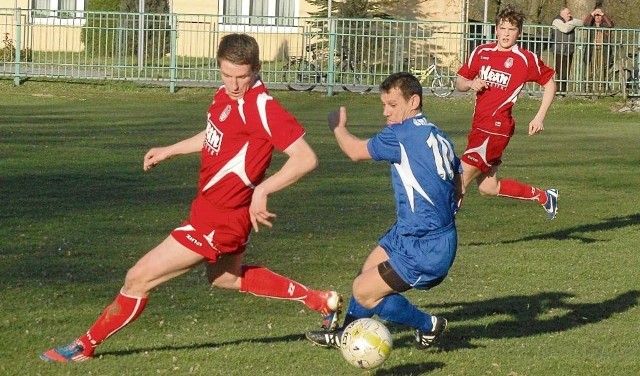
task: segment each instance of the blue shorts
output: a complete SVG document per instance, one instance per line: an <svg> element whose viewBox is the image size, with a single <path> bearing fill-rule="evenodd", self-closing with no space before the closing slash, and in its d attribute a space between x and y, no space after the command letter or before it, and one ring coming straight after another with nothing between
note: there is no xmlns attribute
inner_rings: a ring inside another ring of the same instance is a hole
<svg viewBox="0 0 640 376"><path fill-rule="evenodd" d="M386 252L389 257L389 262L393 269L407 284L416 289L427 290L437 285L445 278L455 259L457 247L457 231L454 223L444 228L421 237L416 237L398 234L397 226L392 227L388 232L379 239L379 244Z"/></svg>

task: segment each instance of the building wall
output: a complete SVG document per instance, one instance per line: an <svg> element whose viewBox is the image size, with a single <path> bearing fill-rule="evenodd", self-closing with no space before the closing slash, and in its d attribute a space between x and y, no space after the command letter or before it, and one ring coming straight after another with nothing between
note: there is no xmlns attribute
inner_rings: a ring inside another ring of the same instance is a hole
<svg viewBox="0 0 640 376"><path fill-rule="evenodd" d="M227 32L245 32L255 36L261 46L262 60L274 60L303 54L305 43L302 33L306 30L304 24L289 28L249 27L231 27L218 24L218 15L219 0L169 0L172 12L180 15L177 26L179 42L178 47L178 55L214 58L213 53L220 37ZM438 36L439 33L451 33L451 28L445 22L459 22L462 18L462 0L406 0L397 2L392 12L399 15L398 19L414 20L445 21L442 28L430 30L434 34L433 43L438 51L445 51L440 59L445 59L447 54L458 51L457 45L451 45L451 38ZM44 51L68 51L75 52L82 51L84 47L80 40L81 20L76 20L75 24L62 25L58 23L40 25L31 29L30 35L23 35L23 41L30 49ZM29 9L31 0L0 0L0 7L9 9L2 16L4 23L0 24L0 31L8 33L11 38L15 38L15 18L11 14L11 8L18 7L24 10ZM317 9L305 1L300 0L298 16L305 17ZM31 21L24 11L20 21L25 24ZM439 40L447 40L446 44L441 44Z"/></svg>
<svg viewBox="0 0 640 376"><path fill-rule="evenodd" d="M218 11L219 1L215 0L169 0L170 8L174 13L193 14L204 14L217 15Z"/></svg>
<svg viewBox="0 0 640 376"><path fill-rule="evenodd" d="M398 18L406 20L425 20L434 21L457 22L463 21L463 7L465 2L461 0L406 0L404 1L398 1L395 8L393 10L393 14L398 16Z"/></svg>

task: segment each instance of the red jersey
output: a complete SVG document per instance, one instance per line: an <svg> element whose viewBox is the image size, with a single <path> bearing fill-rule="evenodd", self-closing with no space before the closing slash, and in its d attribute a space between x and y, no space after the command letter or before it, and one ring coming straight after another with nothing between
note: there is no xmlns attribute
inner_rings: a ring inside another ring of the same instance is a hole
<svg viewBox="0 0 640 376"><path fill-rule="evenodd" d="M298 139L304 136L305 132L299 122L270 95L262 82L258 80L250 90L239 100L233 100L227 94L224 86L217 91L207 114L206 138L201 153L201 164L198 195L208 201L212 206L223 209L232 209L249 206L254 189L263 179L270 164L274 147L282 152Z"/></svg>
<svg viewBox="0 0 640 376"><path fill-rule="evenodd" d="M467 62L458 70L458 75L470 80L478 77L488 82L489 88L477 93L472 126L490 133L507 136L513 135L515 124L512 115L512 109L520 94L526 82L534 82L544 86L554 75L555 71L549 67L535 54L516 45L508 51L499 51L497 42L477 46L471 54Z"/></svg>

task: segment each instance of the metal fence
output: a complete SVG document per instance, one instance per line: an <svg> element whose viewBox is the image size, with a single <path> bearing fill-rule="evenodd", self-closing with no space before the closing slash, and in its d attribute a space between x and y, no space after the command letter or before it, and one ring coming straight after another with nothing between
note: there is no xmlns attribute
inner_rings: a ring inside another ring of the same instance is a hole
<svg viewBox="0 0 640 376"><path fill-rule="evenodd" d="M219 39L229 32L244 32L253 35L261 46L262 78L273 88L288 88L292 90L344 90L362 92L373 91L388 74L397 71L409 71L417 75L426 87L437 77L451 89L458 69L473 48L481 43L494 40L494 27L488 24L427 21L399 21L364 19L297 18L293 19L242 18L243 24L231 24L240 18L195 14L168 14L101 12L86 12L74 13L63 18L32 10L0 9L0 76L11 79L17 84L28 78L37 77L76 79L124 80L149 84L167 85L172 92L179 86L217 86L221 81L215 55ZM594 29L578 28L573 62L562 85L564 93L575 95L639 95L638 74L638 47L640 31L631 29L610 29L606 40L597 51L601 64L595 69ZM551 26L525 25L518 44L540 55L550 67L555 65ZM530 83L526 90L535 94L542 89Z"/></svg>

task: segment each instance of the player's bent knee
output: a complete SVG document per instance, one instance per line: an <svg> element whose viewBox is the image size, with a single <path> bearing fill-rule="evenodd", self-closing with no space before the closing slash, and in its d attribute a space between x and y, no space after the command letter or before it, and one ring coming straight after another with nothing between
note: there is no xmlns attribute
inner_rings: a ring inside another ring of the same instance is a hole
<svg viewBox="0 0 640 376"><path fill-rule="evenodd" d="M130 294L136 296L141 296L149 292L149 280L148 273L146 273L144 268L137 265L129 269L125 277L124 286L124 290Z"/></svg>
<svg viewBox="0 0 640 376"><path fill-rule="evenodd" d="M354 289L353 292L353 298L361 305L365 308L367 309L371 309L375 307L379 302L379 299L375 299L365 294L360 293L358 290Z"/></svg>
<svg viewBox="0 0 640 376"><path fill-rule="evenodd" d="M480 195L483 196L497 196L499 193L498 189L493 188L489 188L479 187L478 190Z"/></svg>

